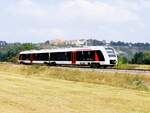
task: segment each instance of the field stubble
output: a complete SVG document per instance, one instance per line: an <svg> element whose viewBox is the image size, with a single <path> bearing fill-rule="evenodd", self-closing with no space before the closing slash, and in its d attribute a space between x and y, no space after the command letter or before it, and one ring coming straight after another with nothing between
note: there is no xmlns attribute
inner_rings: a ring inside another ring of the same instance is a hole
<svg viewBox="0 0 150 113"><path fill-rule="evenodd" d="M149 91L150 89L150 76L146 75L143 75L122 73L100 72L94 70L92 71L82 71L78 69L72 69L56 67L52 67L42 66L36 65L30 66L7 64L0 64L0 71L3 70L1 71L5 70L5 72L8 72L16 74L21 74L27 77L37 76L38 77L43 77L43 79L47 79L51 78L62 79L72 81L85 82L89 83L102 84L113 86L121 87L126 88L132 89L143 90Z"/></svg>
<svg viewBox="0 0 150 113"><path fill-rule="evenodd" d="M150 113L150 94L149 90L150 80L150 76L140 75L135 75L112 73L99 73L94 71L92 72L84 72L77 69L70 70L66 69L49 67L41 66L29 66L6 64L0 64L0 112L3 113ZM142 89L144 91L138 91Z"/></svg>

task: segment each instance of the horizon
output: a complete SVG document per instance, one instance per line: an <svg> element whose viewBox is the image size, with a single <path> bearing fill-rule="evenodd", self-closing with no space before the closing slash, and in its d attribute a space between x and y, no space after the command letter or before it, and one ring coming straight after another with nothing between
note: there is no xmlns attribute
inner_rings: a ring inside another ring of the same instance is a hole
<svg viewBox="0 0 150 113"><path fill-rule="evenodd" d="M150 1L146 0L116 0L112 2L111 0L61 0L50 1L46 0L45 1L39 0L14 0L10 1L6 0L4 1L0 1L0 8L1 6L0 15L1 19L0 24L1 24L0 29L0 40L3 40L9 43L19 42L24 43L30 42L35 43L43 42L48 40L59 39L67 40L82 39L89 39L106 40L107 42L112 41L119 41L137 43L150 43L150 34L149 30L150 28L150 24L149 20L150 18L149 14L150 6Z"/></svg>
<svg viewBox="0 0 150 113"><path fill-rule="evenodd" d="M11 44L16 43L22 43L20 44L27 43L31 43L35 44L40 43L45 43L47 41L55 41L55 40L68 41L79 40L81 39L73 39L69 40L71 39L65 40L59 39L55 38L57 39L48 40L37 42L8 42L4 40L0 40L0 41L4 42L3 41L9 44L13 43ZM145 43L143 44L149 43L150 45L150 42L133 42L125 41L117 40L119 41L109 40L111 41L103 40L95 39L93 38L92 40L102 41L106 41L106 43L110 43L112 41L113 42L117 42L130 43L134 44L137 43ZM89 40L88 38L87 40Z"/></svg>

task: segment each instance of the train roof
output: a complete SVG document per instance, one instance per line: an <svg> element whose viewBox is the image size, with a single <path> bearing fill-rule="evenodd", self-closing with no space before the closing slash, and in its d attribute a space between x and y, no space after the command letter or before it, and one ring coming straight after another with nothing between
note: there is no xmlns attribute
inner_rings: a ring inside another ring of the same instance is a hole
<svg viewBox="0 0 150 113"><path fill-rule="evenodd" d="M26 54L39 53L44 53L57 52L63 52L76 51L83 51L88 50L86 51L91 50L101 50L107 48L109 48L107 47L109 46L89 46L85 47L80 47L66 48L52 49L47 49L35 50L23 51L19 53L22 54ZM109 47L110 48L111 48L113 47Z"/></svg>

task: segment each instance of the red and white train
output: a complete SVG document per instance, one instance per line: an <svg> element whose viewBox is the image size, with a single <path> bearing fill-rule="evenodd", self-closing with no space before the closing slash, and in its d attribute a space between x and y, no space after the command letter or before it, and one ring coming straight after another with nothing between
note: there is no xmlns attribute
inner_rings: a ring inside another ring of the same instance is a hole
<svg viewBox="0 0 150 113"><path fill-rule="evenodd" d="M102 46L89 46L91 47L74 48L56 49L38 50L33 50L20 52L19 57L19 58L18 62L22 64L41 64L58 65L88 65L92 67L104 67L117 65L118 59L117 61L117 56L115 51L112 47Z"/></svg>

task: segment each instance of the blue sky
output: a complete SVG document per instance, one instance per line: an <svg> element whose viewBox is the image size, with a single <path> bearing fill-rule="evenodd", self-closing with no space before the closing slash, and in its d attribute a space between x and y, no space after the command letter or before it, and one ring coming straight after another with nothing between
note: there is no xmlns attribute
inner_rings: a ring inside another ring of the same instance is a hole
<svg viewBox="0 0 150 113"><path fill-rule="evenodd" d="M87 38L91 38L110 41L111 40L117 41L138 42L150 42L150 0L4 0L0 2L0 40L5 40L8 42L42 42L47 40L56 39L74 39Z"/></svg>

